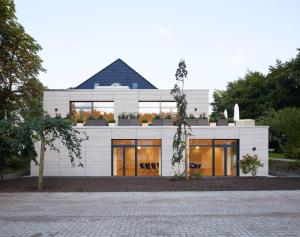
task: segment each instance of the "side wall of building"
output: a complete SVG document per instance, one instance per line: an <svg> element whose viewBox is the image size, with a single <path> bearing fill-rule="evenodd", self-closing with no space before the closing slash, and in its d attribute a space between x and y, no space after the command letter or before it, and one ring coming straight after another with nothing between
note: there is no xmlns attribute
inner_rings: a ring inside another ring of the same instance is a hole
<svg viewBox="0 0 300 237"><path fill-rule="evenodd" d="M170 176L174 173L171 166L172 150L172 142L176 127L88 127L76 128L81 132L85 132L89 137L88 141L83 142L82 147L82 160L84 167L72 167L69 159L67 150L57 141L57 146L61 149L60 153L47 150L45 154L45 176L111 176L111 164L112 160L111 149L111 139L161 139L162 145L162 150L161 167L163 176ZM263 176L268 175L268 127L194 127L192 130L192 139L239 139L240 154L240 158L246 154L257 154L264 164L264 167L259 169L258 175ZM38 167L32 161L31 168L31 176L38 176ZM240 171L240 176L244 175Z"/></svg>

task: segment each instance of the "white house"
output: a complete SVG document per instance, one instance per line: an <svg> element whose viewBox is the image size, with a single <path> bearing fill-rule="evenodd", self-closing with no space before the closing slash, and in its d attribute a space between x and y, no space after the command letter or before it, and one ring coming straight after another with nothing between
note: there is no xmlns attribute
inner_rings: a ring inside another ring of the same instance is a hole
<svg viewBox="0 0 300 237"><path fill-rule="evenodd" d="M176 111L176 106L169 90L159 90L120 59L118 59L74 89L58 90L48 90L44 92L44 109L52 116L62 116L71 115L76 129L86 133L90 139L82 143L83 167L72 167L67 150L58 142L61 152L59 153L47 150L45 154L45 176L169 176L174 174L171 163L172 153L172 143L176 128L174 122ZM238 121L230 126L218 126L202 119L191 121L190 154L190 173L201 173L205 176L236 176L243 175L239 169L239 161L244 154L257 154L264 164L264 167L259 169L258 174L264 176L268 175L268 126L257 126L252 122ZM185 90L188 103L188 114L192 114L196 117L208 113L209 107L209 90L198 89L200 90ZM123 112L139 114L139 118L130 120L117 119ZM38 176L38 167L32 162L31 167L31 176ZM171 118L171 120L158 120L157 115ZM97 117L106 118L106 123L101 120L89 120ZM85 126L79 126L82 119ZM140 125L147 119L147 124ZM111 125L114 118L115 126Z"/></svg>

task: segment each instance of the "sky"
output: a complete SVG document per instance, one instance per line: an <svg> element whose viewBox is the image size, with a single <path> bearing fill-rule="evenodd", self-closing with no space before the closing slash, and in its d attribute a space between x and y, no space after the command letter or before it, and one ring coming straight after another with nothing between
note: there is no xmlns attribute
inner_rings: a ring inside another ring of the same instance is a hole
<svg viewBox="0 0 300 237"><path fill-rule="evenodd" d="M149 1L133 0L120 1L78 0L15 0L16 8L16 14L20 23L24 26L27 33L34 37L43 48L40 55L43 60L43 65L47 72L40 75L40 80L51 89L62 89L76 86L119 58L124 61L158 88L163 89L171 88L175 81L175 72L180 59L184 59L187 65L188 75L185 85L186 89L210 89L210 94L215 89L225 89L228 82L243 77L248 70L259 71L266 74L270 65L274 64L276 59L284 61L293 58L297 53L296 48L300 48L300 0L211 0L201 1L153 0Z"/></svg>

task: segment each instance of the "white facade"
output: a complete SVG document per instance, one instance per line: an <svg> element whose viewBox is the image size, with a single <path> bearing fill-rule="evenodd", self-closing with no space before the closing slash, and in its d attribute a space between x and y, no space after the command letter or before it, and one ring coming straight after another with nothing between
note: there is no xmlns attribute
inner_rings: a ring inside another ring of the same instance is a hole
<svg viewBox="0 0 300 237"><path fill-rule="evenodd" d="M80 132L84 132L89 136L89 140L82 143L82 160L84 167L78 167L72 168L67 150L58 142L58 146L61 150L60 154L54 151L46 151L45 156L45 167L44 174L47 176L112 176L112 139L161 139L161 156L160 167L162 176L169 176L174 174L171 164L172 152L172 141L176 130L175 126L157 126L146 127L136 126L114 127L86 126L84 127L76 127ZM114 101L114 112L116 120L118 114L124 111L129 112L139 112L139 101L173 101L170 90L146 89L133 89L113 88L102 88L91 90L55 90L45 91L44 96L44 108L49 114L53 116L58 112L63 117L70 113L70 103L73 101ZM258 126L226 126L222 127L214 126L196 126L192 128L192 135L191 139L237 139L239 146L239 158L246 154L257 154L264 164L264 167L259 169L258 174L264 176L268 175L268 127ZM196 116L202 113L208 114L208 90L186 90L188 105L188 114L192 113ZM38 167L32 161L31 168L31 176L38 176ZM243 175L241 171L239 175Z"/></svg>

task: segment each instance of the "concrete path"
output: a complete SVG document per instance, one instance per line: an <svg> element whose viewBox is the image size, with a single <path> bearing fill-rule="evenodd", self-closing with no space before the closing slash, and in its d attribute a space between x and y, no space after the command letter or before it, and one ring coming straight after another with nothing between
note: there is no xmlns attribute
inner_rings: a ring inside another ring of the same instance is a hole
<svg viewBox="0 0 300 237"><path fill-rule="evenodd" d="M0 236L73 236L201 236L300 236L300 191L245 191L235 192L159 192L145 193L141 192L131 193L7 193L0 194Z"/></svg>

